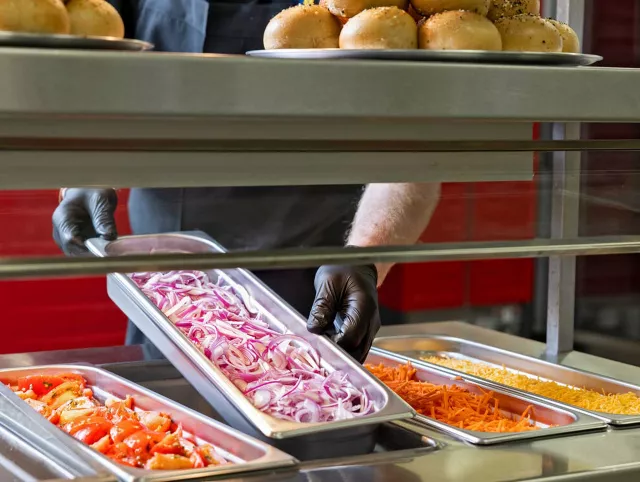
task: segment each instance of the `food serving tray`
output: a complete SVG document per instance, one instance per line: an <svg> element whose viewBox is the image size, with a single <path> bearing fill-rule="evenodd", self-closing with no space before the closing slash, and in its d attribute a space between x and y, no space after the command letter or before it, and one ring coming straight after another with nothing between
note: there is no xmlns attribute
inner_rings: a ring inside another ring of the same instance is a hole
<svg viewBox="0 0 640 482"><path fill-rule="evenodd" d="M483 363L502 368L525 375L566 385L574 386L607 393L634 393L640 397L640 386L553 363L471 341L447 336L425 335L423 336L403 336L378 338L374 343L378 348L399 354L420 364L437 368L446 372L456 374L470 380L508 391L524 394L529 398L563 407L595 417L613 426L624 426L640 424L640 415L622 415L599 412L584 409L553 400L546 397L527 392L445 367L420 360L421 357L436 356L454 358Z"/></svg>
<svg viewBox="0 0 640 482"><path fill-rule="evenodd" d="M434 428L455 438L476 445L488 445L534 439L606 429L606 424L602 421L587 415L534 400L525 395L512 393L491 387L484 383L468 380L461 376L447 373L434 368L411 362L419 380L439 385L451 386L456 385L473 393L481 395L489 391L493 392L495 398L499 400L502 412L508 415L518 417L526 410L528 406L532 406L532 414L541 430L512 433L495 433L474 431L458 428L427 416L417 415L415 421ZM396 366L407 362L406 358L386 351L373 348L365 363L376 365L382 363L388 366Z"/></svg>
<svg viewBox="0 0 640 482"><path fill-rule="evenodd" d="M32 445L17 435L6 429L0 425L0 479L4 482L33 482L37 481L56 482L71 480L78 482L115 482L115 476L79 476L72 471L62 463L49 458L42 453L37 446Z"/></svg>
<svg viewBox="0 0 640 482"><path fill-rule="evenodd" d="M379 408L375 413L351 419L320 423L300 423L276 419L255 408L232 382L150 301L127 275L113 274L107 276L107 288L110 297L218 412L228 423L244 432L268 442L300 459L312 459L369 453L375 447L375 433L380 423L412 417L416 413L391 391L327 338L310 334L306 329L306 320L246 269L206 270L211 280L230 285L238 292L248 294L271 328L281 333L290 332L308 341L319 353L326 366L347 373L352 383L358 387L366 389L371 399ZM87 246L97 256L111 256L157 252L185 252L189 253L224 252L224 249L203 233L194 232L124 237L112 242L96 239L89 240Z"/></svg>
<svg viewBox="0 0 640 482"><path fill-rule="evenodd" d="M99 464L122 481L163 481L201 479L206 477L225 476L252 471L290 467L295 467L297 461L292 457L268 445L253 439L219 422L213 420L127 380L97 367L78 365L50 365L24 368L0 370L0 381L5 382L12 382L23 376L36 375L52 375L65 372L72 372L83 376L99 401L104 402L110 395L123 399L128 395L132 396L136 407L150 411L159 411L169 414L174 422L181 424L185 431L195 436L197 441L206 442L214 446L220 455L232 463L210 467L173 471L154 471L135 468L119 464L73 438L61 432L93 465ZM43 422L50 425L46 420L33 411ZM33 410L25 404L27 410Z"/></svg>
<svg viewBox="0 0 640 482"><path fill-rule="evenodd" d="M377 60L400 61L469 63L523 65L568 66L588 66L603 60L603 57L597 55L570 53L562 53L495 51L447 50L431 50L413 49L409 50L395 49L336 49L288 49L256 50L247 52L247 55L254 57L283 59L314 60L340 59L345 60Z"/></svg>
<svg viewBox="0 0 640 482"><path fill-rule="evenodd" d="M123 39L108 37L87 37L68 35L46 34L37 34L17 32L0 32L0 47L34 48L49 49L103 50L132 51L144 51L153 49L153 44L142 41L131 39Z"/></svg>
<svg viewBox="0 0 640 482"><path fill-rule="evenodd" d="M25 403L6 386L0 383L0 481L24 481L32 482L38 480L54 481L71 480L90 482L115 482L115 477L101 465L85 458L84 453L75 440L56 428Z"/></svg>

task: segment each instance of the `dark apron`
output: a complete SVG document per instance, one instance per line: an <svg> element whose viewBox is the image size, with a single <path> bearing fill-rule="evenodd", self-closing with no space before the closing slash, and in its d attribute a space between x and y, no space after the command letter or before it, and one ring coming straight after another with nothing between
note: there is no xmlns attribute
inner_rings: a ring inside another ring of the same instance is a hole
<svg viewBox="0 0 640 482"><path fill-rule="evenodd" d="M353 218L362 186L306 186L300 187L212 188L166 189L132 189L129 204L129 215L134 234L145 234L179 231L200 230L208 234L228 249L264 249L303 246L342 246L350 222ZM162 50L242 54L247 51L262 48L262 34L268 22L276 13L298 2L275 2L252 0L211 1L209 5L205 0L140 0L136 37L153 43ZM298 311L306 317L315 296L313 284L315 269L262 271L254 273ZM143 344L149 357L161 356L159 352L133 324L129 323L126 344Z"/></svg>

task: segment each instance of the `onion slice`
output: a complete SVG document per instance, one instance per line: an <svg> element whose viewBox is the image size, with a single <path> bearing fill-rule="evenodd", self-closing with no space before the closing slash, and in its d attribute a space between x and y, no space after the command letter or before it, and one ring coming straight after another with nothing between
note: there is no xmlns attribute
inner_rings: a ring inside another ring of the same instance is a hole
<svg viewBox="0 0 640 482"><path fill-rule="evenodd" d="M323 363L317 350L306 340L294 334L276 332L263 319L258 306L245 289L235 291L232 287L214 283L202 271L173 271L165 273L136 273L130 277L143 292L191 342L199 348L243 393L256 408L276 418L302 423L314 423L348 419L377 412L378 408L367 392L353 385L346 373L331 370Z"/></svg>

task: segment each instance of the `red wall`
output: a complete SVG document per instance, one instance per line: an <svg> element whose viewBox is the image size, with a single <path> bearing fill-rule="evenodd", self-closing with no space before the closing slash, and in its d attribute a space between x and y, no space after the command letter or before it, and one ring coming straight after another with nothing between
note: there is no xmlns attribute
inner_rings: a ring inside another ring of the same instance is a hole
<svg viewBox="0 0 640 482"><path fill-rule="evenodd" d="M383 306L403 313L418 311L452 309L466 307L529 303L533 298L534 262L530 259L447 262L397 265L390 273L380 292L380 301ZM420 239L428 243L532 239L536 233L536 178L532 181L520 182L444 183L441 200L428 229ZM533 138L538 138L536 126Z"/></svg>
<svg viewBox="0 0 640 482"><path fill-rule="evenodd" d="M86 279L72 279L13 281L0 281L0 304L3 308L3 335L0 339L0 353L5 353L118 345L123 343L126 318L107 297L104 277ZM3 228L0 232L0 256L47 255L60 255L60 251L53 242L51 216L57 204L57 191L0 191L0 224ZM124 234L128 231L126 209L117 212L118 224ZM121 204L126 207L126 191Z"/></svg>
<svg viewBox="0 0 640 482"><path fill-rule="evenodd" d="M0 282L0 304L3 308L4 336L0 338L0 353L4 353L117 345L123 342L126 319L107 297L104 277L91 278ZM527 302L531 295L532 264L527 260L460 263L411 264L400 266L392 272L381 294L382 302L388 307L404 311L459 307L467 303L475 305ZM499 183L445 184L443 191L443 199L422 239L431 242L496 239L496 232L502 240L532 236L535 203L532 182ZM57 191L5 191L0 193L0 256L24 256L61 255L51 238L51 215L57 204ZM122 191L117 220L121 235L129 232L126 204L127 193Z"/></svg>

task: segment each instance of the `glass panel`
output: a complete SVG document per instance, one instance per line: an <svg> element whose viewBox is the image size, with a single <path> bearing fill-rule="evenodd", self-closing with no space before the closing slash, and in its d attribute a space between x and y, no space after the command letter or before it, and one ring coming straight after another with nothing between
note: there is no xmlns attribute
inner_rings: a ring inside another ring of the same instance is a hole
<svg viewBox="0 0 640 482"><path fill-rule="evenodd" d="M238 250L342 246L364 187L358 185L239 188L155 189L119 189L114 219L118 235L202 230L226 247ZM462 319L482 326L544 340L546 308L546 261L526 258L398 264L388 275L379 293L383 324ZM0 344L0 352L20 352L123 344L127 318L108 300L103 277L62 279L5 280L0 283L7 319L16 321L6 324L9 335ZM530 181L443 183L437 208L418 240L445 248L452 243L515 243L551 239L552 162L553 153L533 154L534 175ZM583 239L602 236L636 236L640 232L637 153L600 152L584 154L582 171L569 170L566 175L578 177L581 181L564 195L579 208L579 236ZM636 254L579 258L577 281L577 327L588 331L599 330L628 337L639 330L632 320L640 311L633 301L637 289ZM4 256L63 256L51 236L52 215L58 204L57 191L2 191L0 254ZM314 298L314 268L295 270L259 270L260 277L306 318ZM90 205L94 192L67 191L65 205ZM128 249L111 248L109 255L132 254ZM26 325L34 327L29 336L22 336ZM595 132L599 126L586 126L584 132ZM620 299L628 300L621 315ZM152 251L136 248L133 253ZM58 206L57 217L65 212ZM83 233L91 231L86 222ZM608 135L599 130L598 138Z"/></svg>

